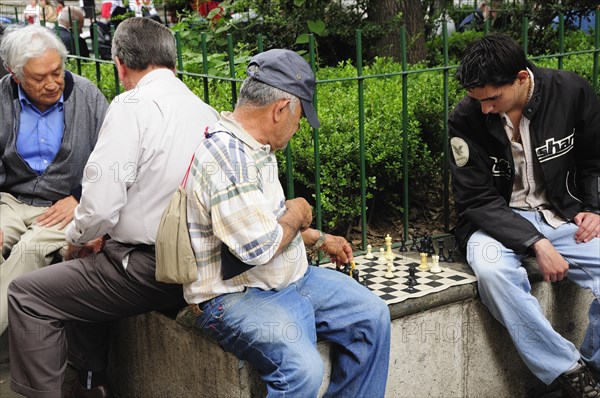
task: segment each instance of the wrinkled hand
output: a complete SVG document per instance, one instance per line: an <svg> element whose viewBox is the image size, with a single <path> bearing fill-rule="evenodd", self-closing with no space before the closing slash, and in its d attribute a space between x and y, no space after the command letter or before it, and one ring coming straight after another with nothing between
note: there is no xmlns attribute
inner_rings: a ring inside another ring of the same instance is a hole
<svg viewBox="0 0 600 398"><path fill-rule="evenodd" d="M83 258L87 256L92 253L98 253L103 249L105 241L104 237L100 237L89 242L82 246L70 244L68 245L66 253L63 259L65 261L67 261L78 258Z"/></svg>
<svg viewBox="0 0 600 398"><path fill-rule="evenodd" d="M541 239L533 244L532 247L535 253L538 264L543 276L545 282L554 282L559 281L565 278L569 269L569 265L562 256L550 242L548 239Z"/></svg>
<svg viewBox="0 0 600 398"><path fill-rule="evenodd" d="M590 241L595 238L600 238L600 215L594 213L588 212L579 212L574 218L575 224L579 227L575 235L576 243L586 243Z"/></svg>
<svg viewBox="0 0 600 398"><path fill-rule="evenodd" d="M351 245L347 241L347 240L340 236L325 234L325 241L321 247L321 250L327 254L328 254L332 262L336 264L337 268L343 264L346 264L353 260L353 254Z"/></svg>
<svg viewBox="0 0 600 398"><path fill-rule="evenodd" d="M73 196L69 196L58 201L37 218L36 220L39 225L43 227L51 227L57 224L61 230L74 218L74 208L78 205L78 201Z"/></svg>
<svg viewBox="0 0 600 398"><path fill-rule="evenodd" d="M309 228L312 222L312 208L304 198L299 197L291 200L286 200L285 205L288 211L296 216L300 226L300 231L307 230L305 229Z"/></svg>

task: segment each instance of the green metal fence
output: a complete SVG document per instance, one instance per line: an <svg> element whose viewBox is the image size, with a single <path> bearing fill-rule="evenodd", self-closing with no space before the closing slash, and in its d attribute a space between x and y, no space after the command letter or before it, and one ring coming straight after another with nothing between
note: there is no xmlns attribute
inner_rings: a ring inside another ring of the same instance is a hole
<svg viewBox="0 0 600 398"><path fill-rule="evenodd" d="M402 113L401 137L403 145L402 155L403 161L403 234L405 239L409 240L409 211L411 204L409 200L408 137L408 88L411 83L411 76L416 74L431 73L442 74L443 80L444 115L443 134L443 159L439 166L442 177L443 191L442 195L443 217L443 230L448 231L450 227L450 202L449 171L447 166L449 153L448 143L449 85L450 75L457 65L449 65L448 46L448 33L445 24L442 31L443 54L443 66L417 70L409 69L407 62L407 41L405 29L400 30L402 48L401 69L396 72L378 75L363 75L363 54L361 32L356 31L356 77L331 80L317 80L317 88L314 101L318 110L319 89L328 84L343 81L356 82L357 98L356 108L347 112L357 112L359 124L360 178L361 211L360 222L362 249L367 246L367 193L366 182L367 178L365 152L365 121L364 84L367 79L401 77ZM235 57L232 35L228 35L227 55L229 62L229 76L214 76L208 74L207 49L207 39L205 34L201 34L201 45L203 64L203 73L191 73L183 70L181 39L179 32L176 32L178 59L178 76L182 79L186 77L198 79L202 82L204 101L211 103L209 85L212 80L231 84L231 106L236 102L238 87L241 80L236 78L234 61ZM573 52L565 52L564 39L565 35L564 16L560 14L558 27L559 37L559 52L555 54L533 57L529 59L555 58L557 62L556 67L562 70L565 57L581 54L590 54L593 58L592 85L599 93L600 21L600 9L596 13L594 36L594 47L588 50ZM97 30L92 28L92 47L94 59L87 59L76 55L70 56L75 62L75 71L81 75L81 62L94 62L96 70L95 80L98 85L107 83L102 81L101 64L111 64L113 69L112 82L116 96L120 91L116 69L113 62L99 59ZM323 225L321 202L321 183L320 179L321 161L318 129L314 129L314 179L316 227L321 229ZM293 140L286 150L285 184L288 197L294 197L294 176L292 164ZM308 58L313 70L316 70L316 52L314 38L310 37L308 48ZM523 17L522 26L522 44L527 54L528 43L529 22L527 17ZM259 51L263 50L262 39L259 35L257 45ZM484 34L490 33L489 20L484 27Z"/></svg>

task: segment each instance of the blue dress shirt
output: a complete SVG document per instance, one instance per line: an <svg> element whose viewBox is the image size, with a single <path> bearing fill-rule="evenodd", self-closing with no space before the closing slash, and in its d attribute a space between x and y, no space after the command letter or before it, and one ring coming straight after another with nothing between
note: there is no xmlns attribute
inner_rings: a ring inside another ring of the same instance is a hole
<svg viewBox="0 0 600 398"><path fill-rule="evenodd" d="M37 174L41 175L53 161L61 145L64 129L64 100L62 94L59 100L46 111L42 112L29 100L19 85L19 98L21 106L20 120L17 138L17 151L23 159Z"/></svg>

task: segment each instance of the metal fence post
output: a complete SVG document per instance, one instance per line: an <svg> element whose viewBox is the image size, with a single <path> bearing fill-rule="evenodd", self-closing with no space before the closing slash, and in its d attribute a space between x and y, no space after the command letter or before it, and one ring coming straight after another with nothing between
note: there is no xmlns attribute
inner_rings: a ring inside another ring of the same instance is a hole
<svg viewBox="0 0 600 398"><path fill-rule="evenodd" d="M178 71L177 75L180 80L183 80L183 73L182 75L183 69L182 49L181 42L181 36L180 31L176 31L175 34L176 43L177 59L177 67Z"/></svg>
<svg viewBox="0 0 600 398"><path fill-rule="evenodd" d="M564 14L560 13L559 14L559 44L558 65L558 69L563 69L564 47Z"/></svg>
<svg viewBox="0 0 600 398"><path fill-rule="evenodd" d="M448 122L449 110L449 69L448 36L447 23L444 21L442 28L443 52L444 65L443 74L444 116L443 123L443 161L442 168L443 190L443 215L444 229L447 233L449 230L450 197L449 178L449 136ZM408 236L405 236L405 240L408 240Z"/></svg>
<svg viewBox="0 0 600 398"><path fill-rule="evenodd" d="M595 50L593 56L593 86L597 94L599 90L599 75L598 77L599 71L599 67L600 45L600 9L597 9L595 13L595 22L594 37L595 35L594 42Z"/></svg>
<svg viewBox="0 0 600 398"><path fill-rule="evenodd" d="M229 72L231 79L231 85L232 101L231 106L233 110L237 101L237 85L235 79L235 65L234 61L235 59L235 55L233 49L233 43L232 34L228 32L227 37L227 49L229 65Z"/></svg>
<svg viewBox="0 0 600 398"><path fill-rule="evenodd" d="M205 103L210 104L209 93L208 67L208 61L207 40L206 33L202 31L201 36L201 49L202 53L203 73L204 74L203 81L204 99Z"/></svg>
<svg viewBox="0 0 600 398"><path fill-rule="evenodd" d="M319 129L314 128L314 149L315 171L315 220L317 229L322 229L322 204L320 178L321 166L320 158L319 135ZM315 38L313 34L309 34L309 60L312 71L316 74ZM313 104L318 115L318 91L315 87L315 91L313 100Z"/></svg>
<svg viewBox="0 0 600 398"><path fill-rule="evenodd" d="M365 120L364 97L364 82L362 78L363 71L362 70L363 65L362 52L362 39L361 30L356 30L356 64L357 78L358 100L358 116L359 138L360 164L360 179L361 215L362 249L366 251L367 241L367 216L366 193L366 165L365 142L365 133L364 128Z"/></svg>
<svg viewBox="0 0 600 398"><path fill-rule="evenodd" d="M404 233L406 238L408 237L409 221L409 200L408 195L409 191L408 176L408 103L408 89L407 85L408 81L407 70L407 51L406 30L404 26L401 26L400 31L401 46L402 82L402 121L403 157L403 202L404 212L403 216L404 220Z"/></svg>

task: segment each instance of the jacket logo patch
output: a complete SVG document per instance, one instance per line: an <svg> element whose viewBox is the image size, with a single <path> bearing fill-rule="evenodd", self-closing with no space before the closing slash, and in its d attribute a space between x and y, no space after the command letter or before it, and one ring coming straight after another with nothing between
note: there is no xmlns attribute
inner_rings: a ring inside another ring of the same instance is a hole
<svg viewBox="0 0 600 398"><path fill-rule="evenodd" d="M540 163L550 160L563 155L567 153L573 149L574 143L574 133L562 139L556 140L552 138L546 140L544 145L536 148L536 154Z"/></svg>
<svg viewBox="0 0 600 398"><path fill-rule="evenodd" d="M495 157L489 156L493 163L491 169L492 173L494 177L504 177L510 179L512 173L510 163L505 159L500 159Z"/></svg>
<svg viewBox="0 0 600 398"><path fill-rule="evenodd" d="M469 148L466 142L462 138L454 137L450 139L450 143L454 157L456 165L459 167L463 167L468 162L469 158Z"/></svg>

